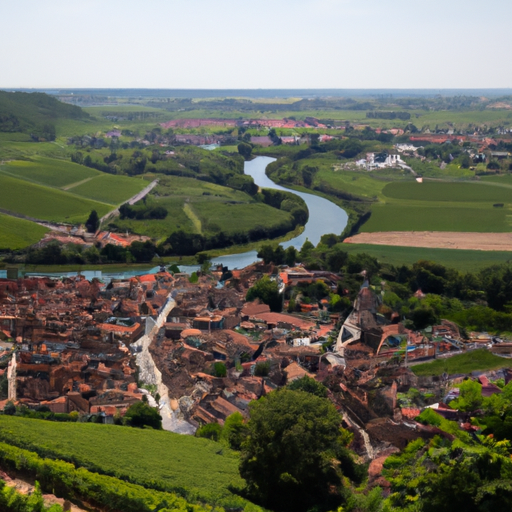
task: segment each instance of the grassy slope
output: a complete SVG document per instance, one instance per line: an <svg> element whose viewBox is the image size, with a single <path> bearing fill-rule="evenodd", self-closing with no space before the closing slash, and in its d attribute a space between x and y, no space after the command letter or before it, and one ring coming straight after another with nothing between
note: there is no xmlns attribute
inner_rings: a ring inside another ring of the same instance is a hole
<svg viewBox="0 0 512 512"><path fill-rule="evenodd" d="M469 373L476 371L494 370L507 367L512 367L512 360L508 360L494 355L486 350L478 350L444 359L439 359L430 363L425 363L411 367L412 371L419 376L433 376L440 375L444 373L451 374L458 374Z"/></svg>
<svg viewBox="0 0 512 512"><path fill-rule="evenodd" d="M211 498L230 498L231 492L227 489L230 485L241 487L244 483L238 473L239 456L219 444L208 440L161 431L145 430L114 426L76 423L59 423L5 416L0 416L0 439L7 443L19 445L23 448L38 451L45 450L47 455L70 461L90 469L99 468L103 472L125 479L142 482L147 482L149 487L151 480L157 480L168 486L169 490L181 487L211 503Z"/></svg>
<svg viewBox="0 0 512 512"><path fill-rule="evenodd" d="M24 248L37 242L49 231L45 228L35 223L25 220L0 214L0 249L8 248L12 250Z"/></svg>
<svg viewBox="0 0 512 512"><path fill-rule="evenodd" d="M85 179L100 175L99 171L68 161L61 160L43 157L33 157L30 161L22 160L9 162L0 167L0 171L18 178L44 185L59 188L67 186Z"/></svg>
<svg viewBox="0 0 512 512"><path fill-rule="evenodd" d="M84 222L94 208L101 217L111 209L109 205L79 197L59 190L46 187L0 174L0 190L9 192L0 194L0 208L36 218L50 221L79 222Z"/></svg>
<svg viewBox="0 0 512 512"><path fill-rule="evenodd" d="M101 173L90 180L68 190L74 194L98 201L108 203L113 205L117 205L127 200L138 193L148 185L148 182L141 179L132 178L127 176L120 176Z"/></svg>

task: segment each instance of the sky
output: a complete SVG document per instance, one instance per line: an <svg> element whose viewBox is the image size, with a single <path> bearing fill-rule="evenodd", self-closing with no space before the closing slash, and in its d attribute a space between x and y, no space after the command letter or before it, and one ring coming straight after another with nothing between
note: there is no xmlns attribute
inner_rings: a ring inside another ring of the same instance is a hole
<svg viewBox="0 0 512 512"><path fill-rule="evenodd" d="M511 0L196 0L0 0L0 88L247 88L512 88L512 34L509 29L512 12Z"/></svg>

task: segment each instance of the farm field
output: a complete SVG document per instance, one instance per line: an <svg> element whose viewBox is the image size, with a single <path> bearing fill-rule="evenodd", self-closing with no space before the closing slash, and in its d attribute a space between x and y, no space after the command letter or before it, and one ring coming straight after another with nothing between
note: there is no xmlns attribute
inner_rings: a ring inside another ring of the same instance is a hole
<svg viewBox="0 0 512 512"><path fill-rule="evenodd" d="M8 176L0 173L0 190L10 192L0 194L0 208L42 220L76 223L86 221L91 211L95 209L100 217L112 209L110 205L79 197L57 189L46 187Z"/></svg>
<svg viewBox="0 0 512 512"><path fill-rule="evenodd" d="M471 205L462 206L446 204L439 204L424 202L421 204L376 204L372 206L372 214L369 220L361 227L360 232L409 231L450 231L473 232L512 232L512 225L510 221L510 210L505 208L493 208L492 205L472 208Z"/></svg>
<svg viewBox="0 0 512 512"><path fill-rule="evenodd" d="M145 188L148 184L146 180L123 176L112 175L103 173L98 173L92 179L73 187L66 189L72 193L90 199L114 205L117 205L127 200Z"/></svg>
<svg viewBox="0 0 512 512"><path fill-rule="evenodd" d="M344 251L350 254L359 253L366 253L373 257L377 258L381 263L388 263L394 265L412 264L420 260L425 260L434 261L448 267L455 268L461 271L475 271L496 264L508 263L512 261L512 252L504 251L487 251L448 249L426 248L399 246L374 245L357 243L345 243L342 247Z"/></svg>
<svg viewBox="0 0 512 512"><path fill-rule="evenodd" d="M509 188L486 186L477 182L473 183L463 182L456 183L452 182L442 182L426 181L422 183L418 183L415 181L407 182L395 182L387 184L382 190L383 195L388 198L403 200L421 201L462 202L466 202L470 203L477 202L487 203L491 204L496 203L512 203L512 192Z"/></svg>
<svg viewBox="0 0 512 512"><path fill-rule="evenodd" d="M38 242L49 230L42 226L33 222L2 214L0 214L0 249L7 249L15 250L23 248Z"/></svg>
<svg viewBox="0 0 512 512"><path fill-rule="evenodd" d="M444 359L438 359L432 362L412 366L411 369L417 376L437 376L444 373L451 374L466 374L475 371L495 370L501 368L508 368L512 367L512 360L503 358L495 355L484 349L481 349Z"/></svg>
<svg viewBox="0 0 512 512"><path fill-rule="evenodd" d="M4 165L0 166L0 171L11 176L44 185L59 188L67 186L85 179L97 176L101 174L99 171L68 161L42 157L33 157L29 160L18 160L9 162Z"/></svg>
<svg viewBox="0 0 512 512"><path fill-rule="evenodd" d="M202 500L212 504L232 499L241 500L230 492L229 486L240 488L244 483L238 472L239 455L220 444L209 440L162 431L147 430L125 427L84 423L60 423L1 415L0 420L0 440L36 452L41 456L62 459L95 472L111 475L150 488L158 487L164 491L183 490L186 497Z"/></svg>
<svg viewBox="0 0 512 512"><path fill-rule="evenodd" d="M512 233L479 233L420 231L386 231L388 232L361 233L352 237L345 239L345 243L358 243L380 245L435 248L477 250L494 251L512 251Z"/></svg>
<svg viewBox="0 0 512 512"><path fill-rule="evenodd" d="M159 183L147 197L146 206L161 206L167 209L169 215L164 219L144 220L126 219L122 220L118 218L112 222L117 228L123 230L128 229L139 234L144 234L159 239L163 239L170 235L173 231L182 230L186 232L204 234L221 232L230 233L238 231L247 231L259 225L268 227L277 225L291 218L288 213L257 202L250 196L243 192L219 185L191 178L174 176L161 176ZM146 186L148 181L143 181Z"/></svg>

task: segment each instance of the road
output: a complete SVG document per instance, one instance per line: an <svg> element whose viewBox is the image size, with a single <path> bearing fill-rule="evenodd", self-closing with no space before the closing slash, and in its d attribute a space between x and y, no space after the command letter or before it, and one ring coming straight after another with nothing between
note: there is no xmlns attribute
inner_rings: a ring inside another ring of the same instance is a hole
<svg viewBox="0 0 512 512"><path fill-rule="evenodd" d="M129 199L122 204L126 204L132 205L144 198L158 183L160 181L157 179L152 182L140 192ZM110 218L119 215L119 207L116 208L104 216L100 218L100 225L105 221Z"/></svg>

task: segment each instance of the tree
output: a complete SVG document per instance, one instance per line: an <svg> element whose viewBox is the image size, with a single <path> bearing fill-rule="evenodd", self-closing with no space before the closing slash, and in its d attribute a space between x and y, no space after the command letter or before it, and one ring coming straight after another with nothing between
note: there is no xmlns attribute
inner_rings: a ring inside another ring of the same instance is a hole
<svg viewBox="0 0 512 512"><path fill-rule="evenodd" d="M226 418L221 435L221 440L225 441L233 450L240 450L241 446L247 435L247 427L245 423L242 414L237 411Z"/></svg>
<svg viewBox="0 0 512 512"><path fill-rule="evenodd" d="M247 293L246 298L247 301L252 301L258 298L264 303L269 305L270 309L276 312L280 312L282 308L282 301L278 289L277 281L271 281L269 276L265 275L250 288Z"/></svg>
<svg viewBox="0 0 512 512"><path fill-rule="evenodd" d="M217 423L210 423L201 427L196 431L195 436L210 439L214 441L219 441L221 435L222 429L221 425Z"/></svg>
<svg viewBox="0 0 512 512"><path fill-rule="evenodd" d="M303 378L297 379L292 382L287 386L289 390L298 391L303 391L312 394L321 398L327 398L327 388L322 384L318 382L314 379L305 375Z"/></svg>
<svg viewBox="0 0 512 512"><path fill-rule="evenodd" d="M124 420L128 426L142 428L146 426L150 427L156 430L162 430L162 418L156 409L142 402L138 402L131 405L128 409L124 417Z"/></svg>
<svg viewBox="0 0 512 512"><path fill-rule="evenodd" d="M241 475L247 482L250 495L266 508L281 512L304 512L313 507L317 510L333 510L342 503L342 492L343 466L349 466L354 463L351 458L344 457L346 453L341 425L341 417L329 401L306 392L281 389L249 404L250 418L248 425L248 436L242 447L240 470Z"/></svg>
<svg viewBox="0 0 512 512"><path fill-rule="evenodd" d="M245 160L249 160L251 156L252 151L252 147L251 145L244 142L242 142L238 144L237 148L240 155L244 157Z"/></svg>
<svg viewBox="0 0 512 512"><path fill-rule="evenodd" d="M97 213L96 210L92 210L88 219L85 224L86 228L89 233L94 233L98 230L100 223L100 221Z"/></svg>

